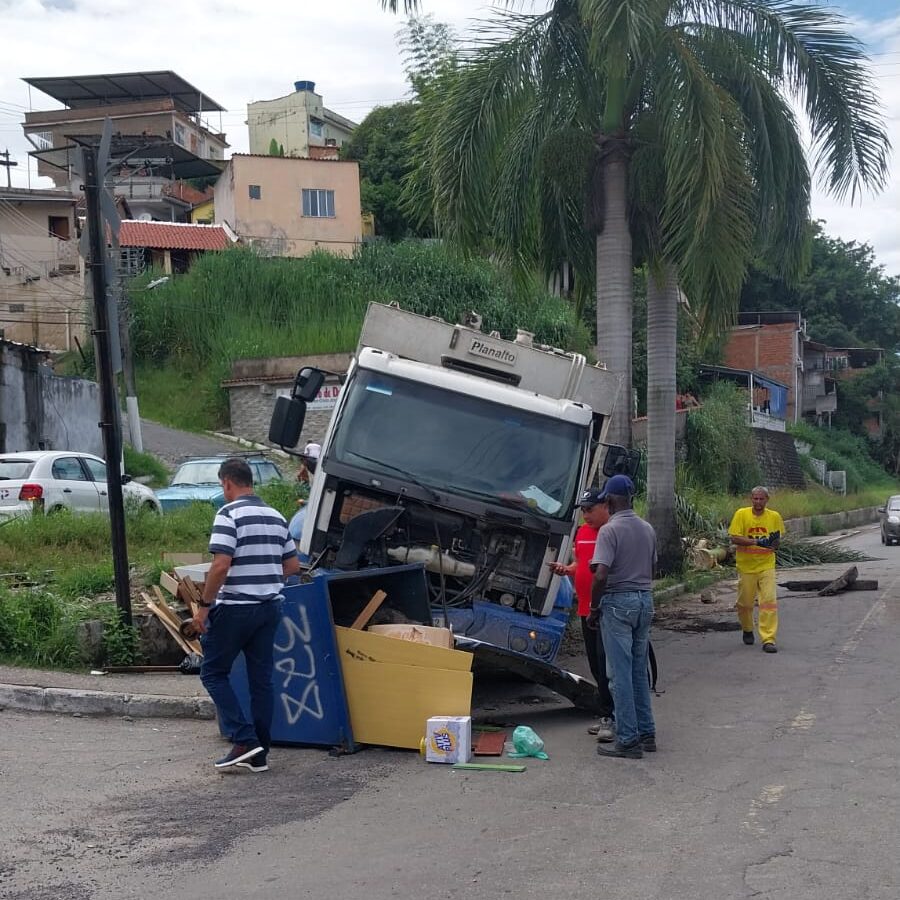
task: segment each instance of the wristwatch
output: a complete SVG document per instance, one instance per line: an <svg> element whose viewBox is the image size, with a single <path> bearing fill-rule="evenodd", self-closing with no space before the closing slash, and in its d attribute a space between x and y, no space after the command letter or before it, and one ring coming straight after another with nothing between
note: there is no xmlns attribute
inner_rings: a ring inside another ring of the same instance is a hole
<svg viewBox="0 0 900 900"><path fill-rule="evenodd" d="M202 608L209 608L214 604L205 602L201 599L197 601L196 601L198 606Z"/></svg>

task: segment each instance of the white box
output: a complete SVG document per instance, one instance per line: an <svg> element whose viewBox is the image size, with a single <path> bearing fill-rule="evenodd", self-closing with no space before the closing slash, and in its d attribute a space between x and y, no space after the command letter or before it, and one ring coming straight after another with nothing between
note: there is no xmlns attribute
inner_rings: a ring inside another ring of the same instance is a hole
<svg viewBox="0 0 900 900"><path fill-rule="evenodd" d="M467 763L471 756L471 745L472 723L471 716L440 716L429 718L426 723L425 746L425 757L427 762L446 763Z"/></svg>

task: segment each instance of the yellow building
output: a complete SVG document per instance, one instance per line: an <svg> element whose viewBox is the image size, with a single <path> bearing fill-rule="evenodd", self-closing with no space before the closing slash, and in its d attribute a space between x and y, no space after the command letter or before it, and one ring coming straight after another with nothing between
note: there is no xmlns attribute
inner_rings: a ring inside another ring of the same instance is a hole
<svg viewBox="0 0 900 900"><path fill-rule="evenodd" d="M274 144L286 157L309 157L314 155L310 148L317 147L328 147L339 148L348 140L355 127L356 123L324 107L323 97L315 92L315 83L310 81L297 81L293 93L276 99L249 103L247 108L250 154L269 154Z"/></svg>
<svg viewBox="0 0 900 900"><path fill-rule="evenodd" d="M207 200L194 206L191 210L191 222L195 224L211 224L215 222L214 201L212 197Z"/></svg>
<svg viewBox="0 0 900 900"><path fill-rule="evenodd" d="M354 161L346 161L235 154L216 183L214 197L216 223L227 224L243 242L264 255L300 257L319 249L342 255L351 255L362 240L362 221L358 164Z"/></svg>

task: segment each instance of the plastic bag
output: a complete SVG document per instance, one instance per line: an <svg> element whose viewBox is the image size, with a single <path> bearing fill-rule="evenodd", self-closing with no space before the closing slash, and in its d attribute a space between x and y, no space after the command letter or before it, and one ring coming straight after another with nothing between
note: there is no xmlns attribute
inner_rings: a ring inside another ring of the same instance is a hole
<svg viewBox="0 0 900 900"><path fill-rule="evenodd" d="M517 726L513 733L513 744L514 750L508 752L508 757L515 758L533 757L546 760L550 758L544 750L544 742L533 729L527 726Z"/></svg>

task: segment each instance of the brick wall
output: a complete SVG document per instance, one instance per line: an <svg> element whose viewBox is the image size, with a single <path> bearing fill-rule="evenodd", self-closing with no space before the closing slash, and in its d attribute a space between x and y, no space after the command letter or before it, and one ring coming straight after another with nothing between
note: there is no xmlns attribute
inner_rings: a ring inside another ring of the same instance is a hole
<svg viewBox="0 0 900 900"><path fill-rule="evenodd" d="M271 416L273 411L278 389L291 387L291 381L284 384L253 384L228 387L232 434L248 440L266 443ZM298 445L302 447L307 442L322 442L332 414L332 409L308 410L303 431Z"/></svg>
<svg viewBox="0 0 900 900"><path fill-rule="evenodd" d="M732 329L724 350L724 365L737 369L757 371L783 383L788 386L787 405L787 421L794 422L795 396L795 380L798 362L797 357L797 327L793 322Z"/></svg>

